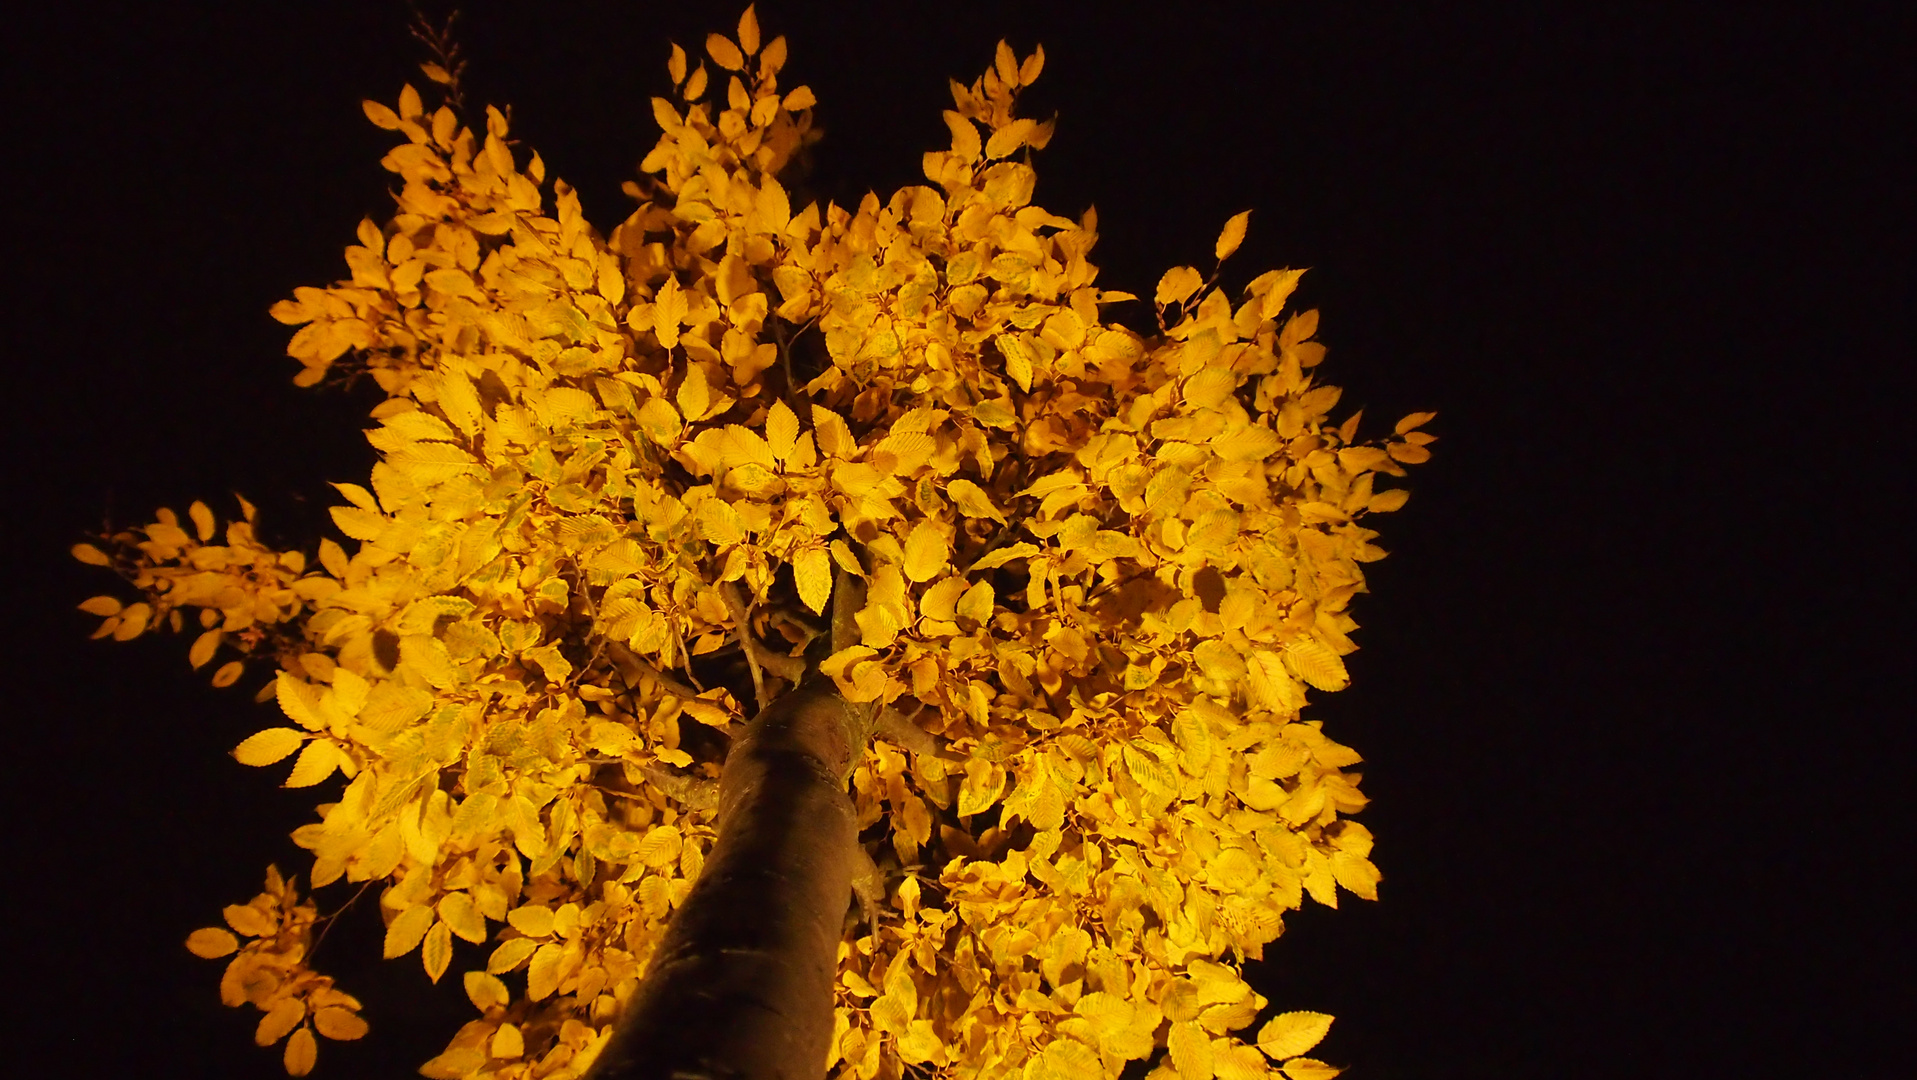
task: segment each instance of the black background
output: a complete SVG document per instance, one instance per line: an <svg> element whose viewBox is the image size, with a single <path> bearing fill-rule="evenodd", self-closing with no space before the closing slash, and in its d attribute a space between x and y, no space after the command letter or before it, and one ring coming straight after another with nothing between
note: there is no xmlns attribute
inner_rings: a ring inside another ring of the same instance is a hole
<svg viewBox="0 0 1917 1080"><path fill-rule="evenodd" d="M1310 265L1301 299L1322 309L1327 368L1374 432L1411 409L1438 409L1436 461L1413 472L1411 504L1377 524L1393 557L1373 568L1350 690L1312 705L1334 735L1364 751L1383 900L1297 914L1254 979L1274 1003L1340 1017L1321 1053L1358 1077L1909 1076L1912 1004L1907 668L1910 363L1910 26L1888 5L1540 5L1182 4L1135 16L1115 5L783 3L759 13L821 101L817 188L842 202L919 181L920 152L944 147L945 78L982 72L999 37L1048 51L1032 107L1061 121L1039 163L1039 201L1060 214L1100 209L1102 285L1147 293L1165 266L1204 261L1226 216L1256 210L1230 284L1271 266ZM258 889L262 864L308 865L285 837L315 800L224 756L270 714L239 690L212 691L184 664L182 639L95 643L74 604L114 583L64 554L83 530L241 491L262 505L269 537L303 543L323 529L328 480L363 480L372 455L356 430L371 400L297 391L269 305L298 285L333 281L358 218L387 213L386 134L365 123L357 102L421 80L397 3L168 3L44 5L7 26L5 498L7 977L15 1059L51 1048L64 1075L278 1076L278 1056L250 1045L254 1013L217 1004L217 965L187 955L181 938ZM646 100L665 91L666 44L733 28L732 4L486 3L466 9L469 98L513 104L516 132L574 185L602 230L627 213L618 186L656 137ZM319 1076L407 1076L470 1015L454 976L433 990L414 960L384 964L365 901L318 957L369 1003L369 1039L322 1046Z"/></svg>

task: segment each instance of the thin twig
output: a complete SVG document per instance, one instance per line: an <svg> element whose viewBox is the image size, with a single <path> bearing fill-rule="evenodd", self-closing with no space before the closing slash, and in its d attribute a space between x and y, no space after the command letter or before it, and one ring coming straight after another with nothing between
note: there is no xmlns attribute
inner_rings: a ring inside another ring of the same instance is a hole
<svg viewBox="0 0 1917 1080"><path fill-rule="evenodd" d="M752 609L748 607L735 582L723 582L716 588L735 622L735 636L746 656L751 669L756 693L760 707L770 704L763 683L762 670L795 685L803 678L806 668L803 660L779 653L764 646L752 632L751 620Z"/></svg>
<svg viewBox="0 0 1917 1080"><path fill-rule="evenodd" d="M636 683L638 675L654 681L662 690L682 698L697 698L700 692L662 670L621 643L610 642L608 652L613 663L627 678L629 683Z"/></svg>

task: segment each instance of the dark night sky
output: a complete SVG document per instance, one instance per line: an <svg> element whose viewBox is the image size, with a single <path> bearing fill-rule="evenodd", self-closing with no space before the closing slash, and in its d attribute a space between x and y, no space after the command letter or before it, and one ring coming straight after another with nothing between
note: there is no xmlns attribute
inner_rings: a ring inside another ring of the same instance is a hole
<svg viewBox="0 0 1917 1080"><path fill-rule="evenodd" d="M822 102L818 187L843 201L917 181L920 152L942 146L946 78L981 72L998 37L1049 53L1033 104L1062 118L1039 167L1039 200L1058 213L1100 208L1102 284L1146 292L1164 266L1202 259L1227 215L1256 208L1235 284L1266 266L1310 265L1302 298L1323 308L1329 377L1377 424L1417 408L1439 409L1437 461L1413 473L1413 502L1379 525L1393 557L1373 568L1350 690L1312 708L1365 755L1384 900L1298 914L1256 979L1274 1001L1341 1017L1323 1052L1359 1078L1908 1076L1912 972L1908 702L1910 547L1893 525L1909 500L1910 244L1910 26L1886 4L1835 15L1775 5L1537 5L1514 15L1453 4L1167 4L1162 19L1121 18L1115 5L773 3L759 13ZM4 755L13 870L5 928L16 1054L52 1041L68 1075L280 1076L277 1056L250 1046L254 1014L217 1005L217 965L191 958L180 939L255 891L265 861L305 869L285 836L315 801L223 756L268 713L188 672L181 640L93 643L75 603L112 583L63 554L83 529L238 489L262 505L270 534L295 542L319 530L331 480L362 479L372 457L356 429L367 402L296 391L268 305L297 286L334 280L357 219L386 212L385 146L356 103L418 79L398 3L74 3L10 17L6 57L8 417L9 752ZM734 4L487 4L467 7L471 97L513 104L516 125L606 229L626 212L618 184L650 145L666 47L733 26ZM370 1004L371 1038L322 1048L319 1076L406 1077L470 1014L452 978L435 993L413 960L381 965L373 926L346 922L319 957Z"/></svg>

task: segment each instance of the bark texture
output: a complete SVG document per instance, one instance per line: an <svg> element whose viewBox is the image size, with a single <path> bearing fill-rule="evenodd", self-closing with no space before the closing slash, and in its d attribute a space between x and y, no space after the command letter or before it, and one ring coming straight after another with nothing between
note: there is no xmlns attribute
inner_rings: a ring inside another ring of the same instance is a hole
<svg viewBox="0 0 1917 1080"><path fill-rule="evenodd" d="M857 856L855 812L844 786L868 720L862 707L845 702L829 679L815 676L769 705L745 728L728 753L722 774L717 837L699 878L673 920L610 1042L587 1076L596 1080L822 1080L832 1024L836 961Z"/></svg>

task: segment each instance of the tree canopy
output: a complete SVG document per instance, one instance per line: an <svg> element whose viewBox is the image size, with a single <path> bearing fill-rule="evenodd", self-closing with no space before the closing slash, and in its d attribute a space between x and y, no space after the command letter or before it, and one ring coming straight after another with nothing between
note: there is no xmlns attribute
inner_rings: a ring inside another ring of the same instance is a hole
<svg viewBox="0 0 1917 1080"><path fill-rule="evenodd" d="M1251 215L1224 222L1212 268L1171 267L1143 299L1097 283L1095 212L1068 219L1036 205L1033 158L1054 132L1016 107L1045 62L1001 45L983 76L952 88L949 147L924 154L925 184L846 206L793 203L794 174L817 136L811 90L781 86L786 40L765 40L749 7L734 32L669 57L673 96L653 99L662 135L629 188L637 209L604 234L585 221L575 192L513 138L505 111L466 116L455 66L425 66L444 103L431 107L413 85L365 114L402 139L381 163L401 179L392 219L360 222L345 279L276 304L303 387L372 379L385 394L366 436L381 456L366 485L341 482L332 521L349 542L281 552L259 542L250 504L224 525L203 502L74 550L123 576L140 596L85 602L114 639L197 625L188 659L224 687L259 669L284 718L233 749L244 765L290 764L288 787L345 783L293 837L314 856L307 885L377 885L387 958L416 953L435 982L451 970L454 939L493 945L483 969L459 973L478 1015L420 1070L430 1078L578 1076L592 1062L705 861L729 737L812 670L887 719L849 777L860 837L881 881L880 914L842 939L828 1070L837 1076L1109 1077L1142 1060L1182 1080L1322 1079L1338 1070L1308 1057L1331 1017L1268 1007L1240 976L1302 903L1377 896L1354 752L1301 716L1309 692L1343 689L1363 564L1383 557L1367 518L1404 505L1403 466L1427 460L1424 412L1368 438L1319 376L1318 312L1288 307L1302 270L1269 270L1234 290L1220 283ZM358 1000L306 964L318 921L312 897L273 867L260 894L187 940L196 955L226 959L221 1000L261 1010L257 1036L298 1076L314 1068L318 1040L364 1035ZM830 649L828 617L850 591L857 642Z"/></svg>

